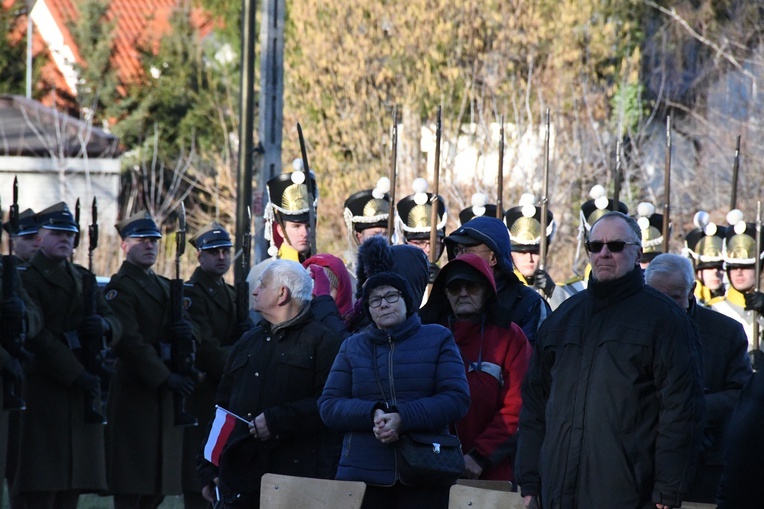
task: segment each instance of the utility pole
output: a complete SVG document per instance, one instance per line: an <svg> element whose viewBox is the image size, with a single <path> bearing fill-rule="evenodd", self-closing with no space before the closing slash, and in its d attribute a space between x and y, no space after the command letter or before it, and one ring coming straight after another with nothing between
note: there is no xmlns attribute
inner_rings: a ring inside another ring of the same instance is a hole
<svg viewBox="0 0 764 509"><path fill-rule="evenodd" d="M256 236L255 245L255 264L267 257L268 246L263 238L264 224L263 213L267 198L266 181L282 172L282 152L284 68L284 26L285 0L263 0L263 6L260 35L261 53L261 74L259 110L259 134L262 166L260 166L257 189L253 209Z"/></svg>
<svg viewBox="0 0 764 509"><path fill-rule="evenodd" d="M242 0L241 47L240 113L237 185L238 191L237 195L235 249L243 257L241 237L239 233L249 229L248 209L252 204L252 171L254 147L253 143L254 125L254 81L255 49L255 0ZM246 281L249 269L238 263L235 266L234 277L236 283Z"/></svg>

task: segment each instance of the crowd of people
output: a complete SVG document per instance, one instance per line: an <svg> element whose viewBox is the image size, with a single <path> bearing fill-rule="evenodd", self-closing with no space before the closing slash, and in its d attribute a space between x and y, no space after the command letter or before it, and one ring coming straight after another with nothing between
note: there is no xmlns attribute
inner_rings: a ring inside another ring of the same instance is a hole
<svg viewBox="0 0 764 509"><path fill-rule="evenodd" d="M343 258L315 251L316 177L298 169L269 180L265 216L270 258L252 267L244 295L223 279L231 268L233 241L224 227L213 222L190 237L199 263L189 281L171 280L154 273L162 231L147 211L138 211L116 224L125 261L102 290L90 271L71 262L78 225L63 201L37 213L27 210L5 226L15 253L4 256L1 347L3 410L0 414L0 460L13 508L75 508L83 492L112 496L115 509L156 509L167 495L183 494L185 508L258 508L263 473L366 482L363 508L447 508L451 479L425 481L403 470L403 442L422 433L459 439L463 464L459 478L497 482L520 491L528 508L614 507L639 509L679 507L683 501L718 503L719 509L758 507L763 396L757 370L762 360L758 324L764 305L754 274L763 254L756 251L755 226L733 210L726 229L699 213L682 255L662 253L662 216L643 203L633 218L625 204L607 198L600 188L581 207L581 236L589 261L582 275L558 285L544 269L542 244L551 245L557 227L527 194L507 212L479 197L459 214L460 226L446 236L447 204L422 186L392 206L385 178L374 188L352 194L344 205L349 247ZM232 418L224 435L216 425L219 411Z"/></svg>

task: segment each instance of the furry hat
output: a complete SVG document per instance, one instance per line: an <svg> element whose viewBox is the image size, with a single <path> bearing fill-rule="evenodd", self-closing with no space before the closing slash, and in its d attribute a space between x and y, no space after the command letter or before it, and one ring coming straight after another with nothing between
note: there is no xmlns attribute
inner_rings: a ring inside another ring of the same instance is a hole
<svg viewBox="0 0 764 509"><path fill-rule="evenodd" d="M400 291L406 307L406 316L408 317L418 310L418 306L414 305L414 303L409 286L405 280L400 276L392 272L380 272L367 280L363 288L363 305L368 317L371 320L368 303L370 297L373 290L382 286L390 286Z"/></svg>

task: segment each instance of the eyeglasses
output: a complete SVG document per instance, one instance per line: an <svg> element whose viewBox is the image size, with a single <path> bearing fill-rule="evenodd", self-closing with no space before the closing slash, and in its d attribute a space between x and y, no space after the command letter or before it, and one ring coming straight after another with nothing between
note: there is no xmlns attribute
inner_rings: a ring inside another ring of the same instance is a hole
<svg viewBox="0 0 764 509"><path fill-rule="evenodd" d="M454 247L454 251L457 257L464 254L478 254L488 252L491 250L486 246L482 244L474 245L463 245L459 244Z"/></svg>
<svg viewBox="0 0 764 509"><path fill-rule="evenodd" d="M585 245L587 249L590 253L598 253L602 251L603 247L607 246L608 250L612 253L617 253L623 251L626 245L642 245L639 243L634 242L618 241L611 241L607 242L597 241L587 241Z"/></svg>
<svg viewBox="0 0 764 509"><path fill-rule="evenodd" d="M469 293L477 293L481 287L479 283L463 280L458 280L447 285L445 289L447 293L453 296L459 295L463 288Z"/></svg>
<svg viewBox="0 0 764 509"><path fill-rule="evenodd" d="M387 302L391 304L396 302L400 300L401 295L401 291L388 293L382 296L374 296L369 298L368 303L369 307L374 308L381 306L383 298Z"/></svg>
<svg viewBox="0 0 764 509"><path fill-rule="evenodd" d="M410 240L406 242L411 245L419 248L425 250L423 249L428 249L430 246L430 241L428 240L419 240L413 239L415 240Z"/></svg>

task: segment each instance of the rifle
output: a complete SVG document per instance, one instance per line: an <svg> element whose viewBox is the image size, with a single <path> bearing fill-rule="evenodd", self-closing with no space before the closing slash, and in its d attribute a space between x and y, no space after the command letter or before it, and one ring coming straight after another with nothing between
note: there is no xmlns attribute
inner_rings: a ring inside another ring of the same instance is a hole
<svg viewBox="0 0 764 509"><path fill-rule="evenodd" d="M178 229L176 233L175 279L170 281L171 316L173 326L185 322L183 298L183 290L184 282L180 275L180 264L181 258L185 251L186 237L186 227L185 206L181 201L178 217ZM196 346L194 338L184 335L172 337L170 351L171 370L178 375L189 377L196 381L201 381L204 375L194 367L195 362ZM196 417L185 411L185 396L173 391L174 419L175 425L184 427L197 426L198 422Z"/></svg>
<svg viewBox="0 0 764 509"><path fill-rule="evenodd" d="M434 162L434 191L430 200L431 206L431 215L430 220L431 228L429 242L430 249L429 252L429 258L431 265L435 265L438 258L437 247L436 242L438 237L437 232L439 199L439 181L440 159L440 150L442 130L442 110L440 104L437 111L436 132L435 159Z"/></svg>
<svg viewBox="0 0 764 509"><path fill-rule="evenodd" d="M760 255L762 248L761 227L762 229L761 206L761 201L758 200L755 227L755 233L756 237L755 242L755 291L760 293L761 289L760 281L761 275L761 260ZM760 347L759 329L760 329L758 321L759 317L759 313L754 310L753 315L752 332L753 340L753 350L758 351Z"/></svg>
<svg viewBox="0 0 764 509"><path fill-rule="evenodd" d="M504 154L504 147L505 143L504 132L504 116L500 115L500 134L499 155L497 177L497 195L498 193L497 202L496 215L497 219L503 220L503 176Z"/></svg>
<svg viewBox="0 0 764 509"><path fill-rule="evenodd" d="M395 203L395 194L397 175L397 151L398 131L397 126L398 122L397 109L395 105L393 109L392 148L392 158L390 172L390 189L389 194L390 198L387 229L388 229L388 243L393 245L394 225L395 211L394 207Z"/></svg>
<svg viewBox="0 0 764 509"><path fill-rule="evenodd" d="M663 246L662 244L663 253L669 253L670 221L670 184L671 162L671 116L667 115L666 132L666 158L664 180L664 207L662 233L663 235Z"/></svg>
<svg viewBox="0 0 764 509"><path fill-rule="evenodd" d="M614 189L612 207L612 211L618 211L618 207L620 195L621 181L621 144L620 140L616 142L616 162L614 174Z"/></svg>
<svg viewBox="0 0 764 509"><path fill-rule="evenodd" d="M14 177L13 192L13 202L9 211L9 254L2 257L2 300L18 299L17 284L18 284L17 261L13 253L13 237L18 231L19 227L18 218L19 214L18 199L18 180ZM3 314L2 319L2 328L0 332L0 341L3 347L9 354L20 362L28 361L32 358L30 353L24 349L24 342L26 338L26 323L24 319L12 321ZM11 411L18 410L24 410L26 406L25 401L18 395L16 390L19 382L9 375L3 375L3 410ZM0 240L2 234L0 227Z"/></svg>
<svg viewBox="0 0 764 509"><path fill-rule="evenodd" d="M545 118L544 151L543 183L540 207L540 226L541 226L539 250L539 264L538 269L544 272L546 265L546 260L548 248L547 236L546 232L547 228L548 197L549 163L550 111L547 107Z"/></svg>
<svg viewBox="0 0 764 509"><path fill-rule="evenodd" d="M243 280L236 283L236 309L237 323L240 324L247 322L249 319L249 307L250 297L249 284L244 276ZM251 248L251 225L252 219L250 207L247 207L247 225L246 230L242 233L241 238L242 260L241 258L242 270L242 274L246 275L249 269Z"/></svg>
<svg viewBox="0 0 764 509"><path fill-rule="evenodd" d="M79 197L76 201L74 219L77 227L77 231L75 234L73 247L72 254L70 258L70 262L73 262L74 258L74 250L76 250L79 245L80 239L80 200Z"/></svg>
<svg viewBox="0 0 764 509"><path fill-rule="evenodd" d="M96 278L93 269L93 252L98 246L97 202L94 196L91 208L91 223L88 228L89 245L88 250L88 273L83 275L83 316L87 317L97 314L97 305L96 300L98 288ZM106 343L103 335L97 336L83 335L80 340L82 358L85 369L99 378L99 387L103 388L103 381L107 383L112 374L111 369L104 365L104 353L106 349ZM107 418L97 410L95 398L86 393L84 400L84 408L85 422L107 424ZM101 403L102 407L106 400L105 391L102 390Z"/></svg>
<svg viewBox="0 0 764 509"><path fill-rule="evenodd" d="M730 210L736 209L738 180L740 157L739 159L741 136L739 135L737 136L735 153L733 162L732 175L732 190L731 195Z"/></svg>
<svg viewBox="0 0 764 509"><path fill-rule="evenodd" d="M317 254L316 245L316 230L315 232L316 222L314 204L315 201L310 176L310 169L308 161L307 151L301 126L298 121L297 127L303 165L303 170L305 174L308 199L309 219L309 223L310 233L309 233L311 256Z"/></svg>

